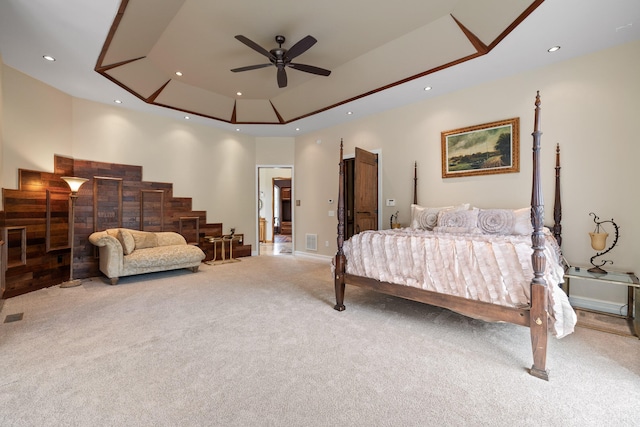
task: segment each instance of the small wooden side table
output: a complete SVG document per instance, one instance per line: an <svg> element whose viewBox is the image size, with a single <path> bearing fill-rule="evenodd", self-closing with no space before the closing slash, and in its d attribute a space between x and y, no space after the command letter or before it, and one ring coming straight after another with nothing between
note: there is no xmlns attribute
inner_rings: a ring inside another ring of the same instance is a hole
<svg viewBox="0 0 640 427"><path fill-rule="evenodd" d="M607 284L627 286L628 290L627 314L626 318L632 328L635 335L640 338L640 308L640 282L636 274L632 272L621 272L609 271L605 274L592 273L588 271L588 267L570 266L565 270L564 278L565 278L564 288L568 297L570 294L570 282L571 278L594 281ZM604 314L611 315L611 313L597 312Z"/></svg>
<svg viewBox="0 0 640 427"><path fill-rule="evenodd" d="M212 259L206 262L208 264L220 264L234 262L238 262L241 260L233 258L233 242L235 241L242 242L243 238L243 235L224 235L219 237L213 236L205 236L204 238L206 242L212 244L213 248L212 247L213 252ZM217 259L217 250L216 246L219 242L220 246L220 251L221 259ZM227 255L225 247L227 244L229 247L229 256L227 259Z"/></svg>

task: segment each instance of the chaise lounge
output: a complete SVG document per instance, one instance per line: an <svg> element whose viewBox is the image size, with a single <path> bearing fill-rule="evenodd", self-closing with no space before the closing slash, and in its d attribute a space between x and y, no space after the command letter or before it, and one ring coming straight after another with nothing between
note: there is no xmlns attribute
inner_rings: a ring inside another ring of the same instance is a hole
<svg viewBox="0 0 640 427"><path fill-rule="evenodd" d="M112 285L115 285L120 277L155 272L186 268L196 272L205 256L204 252L196 246L188 244L182 235L174 232L149 232L118 228L92 233L89 237L89 241L99 248L99 259L100 271L110 279Z"/></svg>

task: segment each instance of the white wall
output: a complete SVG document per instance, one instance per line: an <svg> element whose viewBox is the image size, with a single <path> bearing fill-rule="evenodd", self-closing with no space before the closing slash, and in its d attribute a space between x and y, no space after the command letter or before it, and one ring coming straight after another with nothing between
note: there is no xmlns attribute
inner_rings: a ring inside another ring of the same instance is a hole
<svg viewBox="0 0 640 427"><path fill-rule="evenodd" d="M2 183L3 188L17 188L18 176L18 168L42 171L53 172L53 154L72 155L72 97L11 68L3 66L2 82L3 110Z"/></svg>
<svg viewBox="0 0 640 427"><path fill-rule="evenodd" d="M207 211L207 222L222 222L226 234L232 226L250 242L255 241L255 141L253 137L205 126L128 110L117 106L106 105L72 97L54 89L7 66L3 66L2 89L4 103L3 120L2 187L17 188L18 168L53 172L54 153L79 159L143 166L143 180L173 183L175 197L192 197L192 209Z"/></svg>
<svg viewBox="0 0 640 427"><path fill-rule="evenodd" d="M306 233L318 233L319 242L331 241L330 248L319 245L319 254L330 256L335 253L336 218L327 216L327 198L338 196L338 150L340 139L344 137L345 153L353 153L355 146L370 150L381 149L383 199L396 198L397 207L382 207L382 217L387 218L398 209L400 223L409 223L414 160L418 162L418 199L421 204L436 206L468 202L479 207L519 208L530 204L532 167L531 154L535 93L540 89L542 100L542 162L547 224L552 224L555 144L560 142L562 153L563 234L563 251L570 262L585 265L595 253L590 247L587 233L594 228L589 212L595 212L603 219L613 218L620 226L621 236L617 246L608 255L615 263L613 268L625 271L640 271L640 221L636 218L639 207L636 167L640 154L635 122L640 115L640 54L640 41L445 95L342 125L296 137L296 188L303 205L296 209L296 248L304 248L302 239ZM513 117L520 117L521 160L519 173L443 179L441 175L441 132ZM572 283L572 296L626 302L626 288Z"/></svg>
<svg viewBox="0 0 640 427"><path fill-rule="evenodd" d="M3 151L4 131L3 122L4 118L3 109L3 98L4 100L3 91L3 73L4 69L2 60L2 56L0 53L0 188L4 187L3 186L3 160ZM0 197L0 210L3 210L3 201Z"/></svg>
<svg viewBox="0 0 640 427"><path fill-rule="evenodd" d="M192 197L194 210L206 210L208 222L222 222L226 234L232 226L248 239L253 237L254 195L253 169L255 162L255 146L253 138L189 122L167 118L74 98L73 103L73 158L143 166L144 181L173 182L175 197Z"/></svg>

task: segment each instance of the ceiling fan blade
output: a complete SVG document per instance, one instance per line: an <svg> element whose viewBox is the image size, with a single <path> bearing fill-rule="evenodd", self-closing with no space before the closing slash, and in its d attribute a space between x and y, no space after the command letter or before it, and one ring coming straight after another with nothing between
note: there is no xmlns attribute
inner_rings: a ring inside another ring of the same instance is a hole
<svg viewBox="0 0 640 427"><path fill-rule="evenodd" d="M332 72L329 70L313 66L304 64L293 63L289 63L288 66L297 70L313 74L325 76L329 76Z"/></svg>
<svg viewBox="0 0 640 427"><path fill-rule="evenodd" d="M251 40L246 37L242 35L236 35L235 38L251 48L265 56L271 60L275 60L275 58L273 54L272 54L267 50Z"/></svg>
<svg viewBox="0 0 640 427"><path fill-rule="evenodd" d="M285 63L305 52L317 42L315 38L309 35L299 41L290 48L287 52L285 56Z"/></svg>
<svg viewBox="0 0 640 427"><path fill-rule="evenodd" d="M230 71L235 72L239 72L257 69L268 67L274 65L272 63L268 63L266 64L261 64L248 66L231 69Z"/></svg>
<svg viewBox="0 0 640 427"><path fill-rule="evenodd" d="M287 77L286 72L284 66L279 66L277 72L277 78L278 86L279 88L283 88L287 86Z"/></svg>

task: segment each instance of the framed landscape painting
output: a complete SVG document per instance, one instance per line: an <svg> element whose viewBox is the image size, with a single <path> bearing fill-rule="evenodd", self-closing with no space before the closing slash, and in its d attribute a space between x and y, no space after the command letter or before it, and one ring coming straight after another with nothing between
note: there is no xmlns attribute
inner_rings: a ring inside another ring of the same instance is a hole
<svg viewBox="0 0 640 427"><path fill-rule="evenodd" d="M519 172L519 118L503 120L449 131L441 132L442 156L442 178L469 176Z"/></svg>

